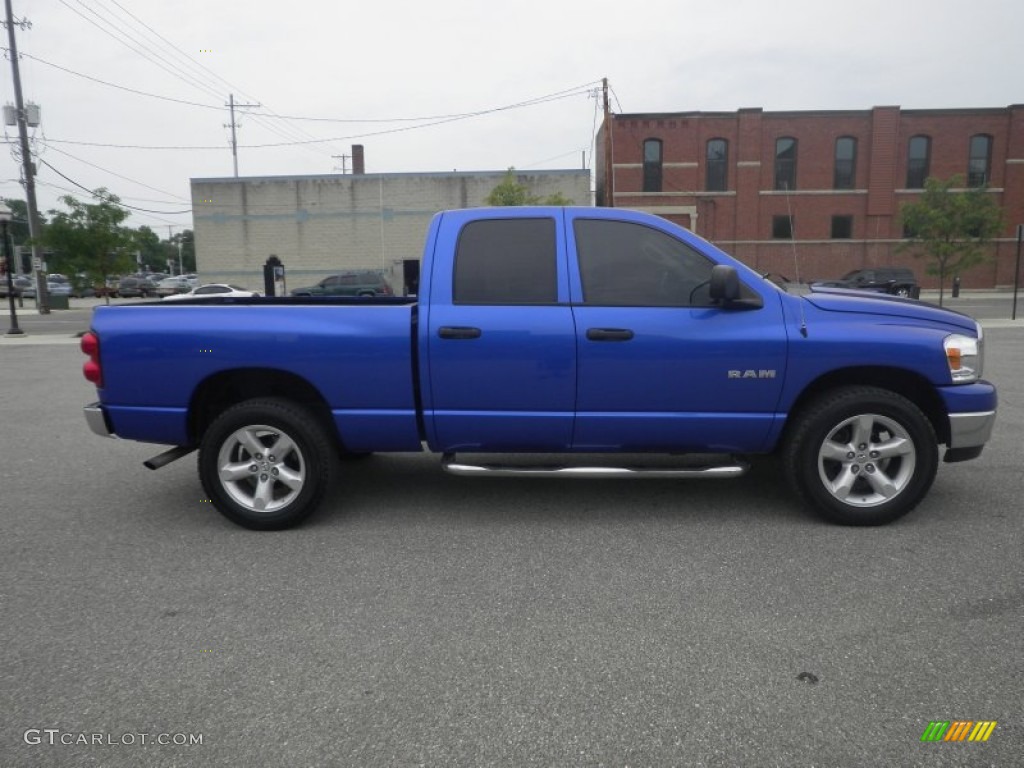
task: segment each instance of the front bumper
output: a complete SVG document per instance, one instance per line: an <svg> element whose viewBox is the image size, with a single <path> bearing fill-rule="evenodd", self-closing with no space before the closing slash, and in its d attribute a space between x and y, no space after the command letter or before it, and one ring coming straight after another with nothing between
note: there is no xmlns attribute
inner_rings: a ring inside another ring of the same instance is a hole
<svg viewBox="0 0 1024 768"><path fill-rule="evenodd" d="M954 413L949 415L950 427L950 437L948 445L949 449L971 448L984 445L990 438L995 421L996 411L992 411L973 413Z"/></svg>
<svg viewBox="0 0 1024 768"><path fill-rule="evenodd" d="M83 409L86 422L93 433L104 437L113 437L114 435L107 419L106 414L101 404L97 402L86 406Z"/></svg>

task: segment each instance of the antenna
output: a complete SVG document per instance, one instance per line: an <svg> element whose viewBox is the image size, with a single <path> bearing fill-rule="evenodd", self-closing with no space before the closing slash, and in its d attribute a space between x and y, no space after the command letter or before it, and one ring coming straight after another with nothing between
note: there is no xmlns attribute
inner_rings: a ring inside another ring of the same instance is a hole
<svg viewBox="0 0 1024 768"><path fill-rule="evenodd" d="M795 238L795 222L792 213L788 181L783 181L787 208L787 215L789 219L791 247L794 261L794 267L797 283L800 283L800 279L799 260L796 247ZM802 297L797 297L800 298L799 304L800 312L800 333L805 339L808 334L804 310L804 306Z"/></svg>

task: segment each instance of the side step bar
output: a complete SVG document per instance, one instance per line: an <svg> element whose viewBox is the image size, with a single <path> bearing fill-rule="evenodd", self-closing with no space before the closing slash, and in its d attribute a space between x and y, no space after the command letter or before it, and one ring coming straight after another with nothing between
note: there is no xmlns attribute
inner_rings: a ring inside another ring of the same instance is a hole
<svg viewBox="0 0 1024 768"><path fill-rule="evenodd" d="M675 468L630 466L530 466L487 464L468 464L458 462L453 454L446 454L441 461L445 472L461 476L516 477L569 477L592 478L655 478L659 479L708 478L732 478L741 476L748 471L750 465L740 462L712 465Z"/></svg>

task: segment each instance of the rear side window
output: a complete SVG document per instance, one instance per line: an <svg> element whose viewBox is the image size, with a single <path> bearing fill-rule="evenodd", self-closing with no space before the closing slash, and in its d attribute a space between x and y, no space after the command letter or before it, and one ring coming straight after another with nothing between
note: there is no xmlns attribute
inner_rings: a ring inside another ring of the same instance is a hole
<svg viewBox="0 0 1024 768"><path fill-rule="evenodd" d="M594 219L580 219L575 222L574 228L585 303L589 305L620 306L705 306L710 303L708 286L714 264L687 244L665 233L641 224Z"/></svg>
<svg viewBox="0 0 1024 768"><path fill-rule="evenodd" d="M557 301L556 232L554 218L517 218L473 221L464 227L459 236L455 259L453 298L455 304L551 304Z"/></svg>

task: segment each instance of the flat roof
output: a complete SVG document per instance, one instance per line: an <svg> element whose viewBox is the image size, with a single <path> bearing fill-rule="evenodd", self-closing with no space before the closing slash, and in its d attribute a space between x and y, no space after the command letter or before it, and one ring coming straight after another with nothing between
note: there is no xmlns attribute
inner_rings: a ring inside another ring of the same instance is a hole
<svg viewBox="0 0 1024 768"><path fill-rule="evenodd" d="M460 178L504 176L509 169L488 171L412 172L362 174L325 174L223 177L190 177L190 183L228 183L280 181L359 179L381 179L386 180L412 178ZM520 170L513 170L514 176L530 176L585 175L589 178L591 171L587 169L566 169Z"/></svg>

